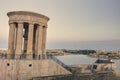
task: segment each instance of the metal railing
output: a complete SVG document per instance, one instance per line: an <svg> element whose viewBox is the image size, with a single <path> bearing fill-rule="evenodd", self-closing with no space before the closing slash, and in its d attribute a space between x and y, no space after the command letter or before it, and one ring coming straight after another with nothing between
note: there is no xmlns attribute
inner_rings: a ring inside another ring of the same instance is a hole
<svg viewBox="0 0 120 80"><path fill-rule="evenodd" d="M72 70L69 66L65 64L54 56L55 55L50 54L46 56L48 57L46 58L50 59L54 60L54 61L69 71L72 72Z"/></svg>
<svg viewBox="0 0 120 80"><path fill-rule="evenodd" d="M11 55L7 54L0 54L0 59L15 59L19 60L17 59L22 60L30 60L28 59L33 60L42 60L47 59L46 56L47 55L39 55L29 54L31 55L27 54L19 54L21 55L15 54L9 54ZM30 56L32 58L27 58Z"/></svg>

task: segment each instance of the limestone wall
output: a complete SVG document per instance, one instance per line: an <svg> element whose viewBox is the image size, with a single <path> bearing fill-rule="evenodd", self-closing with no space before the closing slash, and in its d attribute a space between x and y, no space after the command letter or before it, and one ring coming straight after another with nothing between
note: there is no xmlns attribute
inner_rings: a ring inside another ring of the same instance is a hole
<svg viewBox="0 0 120 80"><path fill-rule="evenodd" d="M24 80L28 79L27 80L32 78L33 77L47 76L54 75L66 74L70 74L70 72L66 70L62 67L53 61L51 60L17 60L13 59L15 60L10 59L12 60L4 59L0 59L0 80Z"/></svg>

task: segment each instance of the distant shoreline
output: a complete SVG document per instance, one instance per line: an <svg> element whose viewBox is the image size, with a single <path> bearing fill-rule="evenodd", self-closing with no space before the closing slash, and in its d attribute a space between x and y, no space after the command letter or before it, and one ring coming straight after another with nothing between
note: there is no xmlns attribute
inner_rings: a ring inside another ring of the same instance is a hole
<svg viewBox="0 0 120 80"><path fill-rule="evenodd" d="M116 59L120 59L120 51L114 50L116 51L112 51L100 50L73 50L59 49L50 49L49 51L48 49L46 53L49 54L56 56L68 55L75 54L80 54L87 55L94 58L103 58Z"/></svg>

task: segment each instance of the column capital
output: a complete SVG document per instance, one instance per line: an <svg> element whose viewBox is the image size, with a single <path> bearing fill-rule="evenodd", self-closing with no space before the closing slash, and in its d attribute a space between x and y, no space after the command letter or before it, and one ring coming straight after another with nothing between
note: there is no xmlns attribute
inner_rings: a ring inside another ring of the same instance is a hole
<svg viewBox="0 0 120 80"><path fill-rule="evenodd" d="M45 29L45 28L49 28L47 26L43 25L41 26L39 26Z"/></svg>
<svg viewBox="0 0 120 80"><path fill-rule="evenodd" d="M14 23L9 23L9 27L15 27L15 23L13 22Z"/></svg>
<svg viewBox="0 0 120 80"><path fill-rule="evenodd" d="M47 27L47 26L43 26L44 29L49 27Z"/></svg>
<svg viewBox="0 0 120 80"><path fill-rule="evenodd" d="M10 21L9 20L9 24L14 24L18 22Z"/></svg>
<svg viewBox="0 0 120 80"><path fill-rule="evenodd" d="M47 24L40 23L37 25L44 27L48 28L47 27Z"/></svg>
<svg viewBox="0 0 120 80"><path fill-rule="evenodd" d="M14 22L9 22L9 26L11 24L14 24Z"/></svg>
<svg viewBox="0 0 120 80"><path fill-rule="evenodd" d="M14 23L14 21L9 21L9 25L10 24Z"/></svg>

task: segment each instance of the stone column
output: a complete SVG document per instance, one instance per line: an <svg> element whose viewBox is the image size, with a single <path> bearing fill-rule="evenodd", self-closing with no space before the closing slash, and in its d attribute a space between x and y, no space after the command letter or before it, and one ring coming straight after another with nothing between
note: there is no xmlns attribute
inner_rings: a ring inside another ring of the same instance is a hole
<svg viewBox="0 0 120 80"><path fill-rule="evenodd" d="M28 37L27 52L27 59L32 59L33 57L33 33L34 25L30 23L29 24Z"/></svg>
<svg viewBox="0 0 120 80"><path fill-rule="evenodd" d="M36 34L35 39L36 37L35 42L35 56L37 56L38 50L38 27L37 25Z"/></svg>
<svg viewBox="0 0 120 80"><path fill-rule="evenodd" d="M16 33L17 37L16 47L15 56L16 59L19 59L22 53L22 45L23 33L23 23L19 22L18 25L17 35Z"/></svg>
<svg viewBox="0 0 120 80"><path fill-rule="evenodd" d="M42 47L43 45L42 50L43 58L46 58L46 39L47 31L47 27L45 25L43 28L43 34L42 38L43 36L42 41Z"/></svg>
<svg viewBox="0 0 120 80"><path fill-rule="evenodd" d="M38 46L37 50L38 54L37 57L38 55L38 59L41 58L42 58L42 38L43 34L42 36L43 31L43 27L39 25L38 28Z"/></svg>
<svg viewBox="0 0 120 80"><path fill-rule="evenodd" d="M9 35L8 48L7 58L12 58L14 53L14 42L15 32L14 32L16 27L14 23L9 23L9 27L10 25L9 30Z"/></svg>
<svg viewBox="0 0 120 80"><path fill-rule="evenodd" d="M16 24L15 30L15 34L13 35L15 35L14 40L14 47L16 51L17 38L17 34L18 28ZM14 51L14 53L15 53L15 52Z"/></svg>

